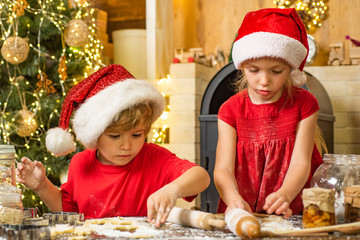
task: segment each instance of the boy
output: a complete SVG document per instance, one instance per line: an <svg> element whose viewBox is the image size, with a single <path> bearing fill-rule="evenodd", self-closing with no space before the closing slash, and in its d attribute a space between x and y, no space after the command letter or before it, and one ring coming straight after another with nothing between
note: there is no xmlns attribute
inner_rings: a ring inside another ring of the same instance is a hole
<svg viewBox="0 0 360 240"><path fill-rule="evenodd" d="M210 180L206 170L197 165L186 160L180 159L166 149L157 145L144 142L153 122L161 115L164 108L164 100L162 96L152 85L145 81L135 79L126 69L119 65L111 65L96 72L71 89L65 99L61 112L59 128L49 129L46 140L47 149L56 155L64 155L76 149L72 137L68 130L70 117L74 111L74 116L72 120L74 132L77 138L87 149L74 155L69 166L68 181L58 188L47 179L43 165L37 161L32 162L29 158L22 158L17 167L18 182L22 183L36 192L52 212L63 211L84 213L85 218L96 218L122 216L147 216L148 221L158 227L165 222L177 198L185 197L189 201L193 200L197 194L206 189L209 184Z"/></svg>

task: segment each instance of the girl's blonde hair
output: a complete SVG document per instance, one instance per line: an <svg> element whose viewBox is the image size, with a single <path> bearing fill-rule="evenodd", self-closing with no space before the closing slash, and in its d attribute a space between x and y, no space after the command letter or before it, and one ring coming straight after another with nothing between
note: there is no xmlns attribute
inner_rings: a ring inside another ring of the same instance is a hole
<svg viewBox="0 0 360 240"><path fill-rule="evenodd" d="M323 155L323 153L328 153L328 151L325 140L323 136L322 131L318 125L319 124L316 124L314 140L316 146L320 154ZM234 85L234 89L236 92L240 92L243 90L248 88L248 85L246 77L242 70L237 70L236 76L237 76L233 84ZM293 101L293 90L290 75L286 80L285 84L284 85L284 90L287 94L288 99L286 99L285 103L288 101Z"/></svg>
<svg viewBox="0 0 360 240"><path fill-rule="evenodd" d="M144 126L146 130L146 135L148 134L151 128L152 122L153 124L154 112L154 107L153 103L149 102L143 102L134 105L120 112L116 119L114 119L113 123L106 129L112 131L113 130L128 131L135 128L140 125Z"/></svg>

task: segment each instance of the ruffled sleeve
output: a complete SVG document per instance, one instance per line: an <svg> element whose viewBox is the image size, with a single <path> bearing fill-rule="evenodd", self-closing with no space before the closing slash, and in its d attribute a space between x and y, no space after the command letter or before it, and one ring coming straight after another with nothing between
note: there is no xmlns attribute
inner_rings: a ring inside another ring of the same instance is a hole
<svg viewBox="0 0 360 240"><path fill-rule="evenodd" d="M299 101L301 104L300 109L301 107L301 116L300 114L301 120L306 118L308 117L320 109L318 102L314 95L313 95L309 92L305 90L303 90L301 94L302 95L301 99L303 100Z"/></svg>
<svg viewBox="0 0 360 240"><path fill-rule="evenodd" d="M225 122L231 126L235 128L236 128L236 117L239 111L240 105L240 98L243 98L243 94L239 93L231 97L220 106L217 118Z"/></svg>

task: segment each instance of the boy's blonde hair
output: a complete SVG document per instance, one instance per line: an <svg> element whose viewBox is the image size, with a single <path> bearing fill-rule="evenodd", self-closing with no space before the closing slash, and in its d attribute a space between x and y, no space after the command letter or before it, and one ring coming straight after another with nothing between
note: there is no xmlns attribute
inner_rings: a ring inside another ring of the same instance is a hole
<svg viewBox="0 0 360 240"><path fill-rule="evenodd" d="M318 150L321 155L324 153L328 153L328 151L325 140L323 136L322 131L318 125L319 124L316 124L314 140L316 146ZM237 79L234 83L235 90L236 92L240 92L245 89L248 88L248 85L246 77L242 70L237 70ZM293 100L292 95L293 91L292 88L292 84L290 76L288 77L284 85L284 90L287 94L288 97L287 102L289 99L292 103Z"/></svg>
<svg viewBox="0 0 360 240"><path fill-rule="evenodd" d="M106 130L115 130L128 131L135 128L140 125L144 126L146 130L146 135L148 134L151 128L152 122L153 124L154 112L154 108L153 103L149 102L143 102L134 105L122 111L113 122Z"/></svg>

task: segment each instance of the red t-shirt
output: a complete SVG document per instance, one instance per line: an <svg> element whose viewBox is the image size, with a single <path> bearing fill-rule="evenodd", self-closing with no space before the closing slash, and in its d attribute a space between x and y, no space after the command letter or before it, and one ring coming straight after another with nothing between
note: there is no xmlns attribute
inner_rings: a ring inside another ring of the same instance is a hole
<svg viewBox="0 0 360 240"><path fill-rule="evenodd" d="M197 165L189 161L181 159L163 147L146 142L139 153L131 162L124 166L105 165L99 162L96 157L96 151L90 150L86 150L75 155L70 162L68 176L68 181L61 186L63 211L84 213L85 218L96 218L122 216L147 216L147 200L150 195L165 185L171 182L181 175L190 168ZM191 201L197 196L193 196L185 199Z"/></svg>
<svg viewBox="0 0 360 240"><path fill-rule="evenodd" d="M300 121L308 117L320 109L317 101L313 95L304 89L297 88L293 88L292 99L287 97L285 90L279 100L273 103L265 104L253 104L249 98L247 89L229 98L219 109L218 118L235 128L237 133L237 148L235 166L235 176L238 183L239 192L244 199L251 207L253 212L261 212L267 196L281 187L289 166L294 146L297 126ZM311 172L305 187L309 187L310 181L314 172L323 161L315 145L314 150L312 155ZM300 192L290 205L294 214L301 214L302 210L302 201ZM226 209L225 203L220 199L218 211L223 213Z"/></svg>

